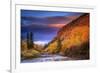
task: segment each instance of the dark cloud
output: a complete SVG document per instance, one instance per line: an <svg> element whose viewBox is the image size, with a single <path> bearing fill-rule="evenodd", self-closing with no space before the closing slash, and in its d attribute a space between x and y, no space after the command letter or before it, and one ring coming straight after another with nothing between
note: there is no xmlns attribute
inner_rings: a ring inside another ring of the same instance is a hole
<svg viewBox="0 0 100 73"><path fill-rule="evenodd" d="M24 14L22 11L21 16L21 37L27 38L26 37L26 33L31 31L32 32L34 33L34 40L37 41L43 40L41 41L46 40L44 41L49 40L50 41L53 37L54 39L54 37L59 29L65 25L66 25L70 22L77 18L79 15L80 17L80 14L74 13L75 14L71 13L64 13L58 12L60 13L56 12L57 13L53 12L54 13L48 12L41 12L43 11L39 12L40 11L36 12L32 11L26 11L28 12L24 11Z"/></svg>
<svg viewBox="0 0 100 73"><path fill-rule="evenodd" d="M76 16L62 16L48 17L41 18L33 17L27 17L29 16L25 17L26 16L23 17L22 15L21 20L22 18L22 24L23 22L25 26L28 25L33 25L33 26L37 25L42 26L40 25L44 26L45 25L46 26L50 24L66 24L73 20L74 19L78 17Z"/></svg>

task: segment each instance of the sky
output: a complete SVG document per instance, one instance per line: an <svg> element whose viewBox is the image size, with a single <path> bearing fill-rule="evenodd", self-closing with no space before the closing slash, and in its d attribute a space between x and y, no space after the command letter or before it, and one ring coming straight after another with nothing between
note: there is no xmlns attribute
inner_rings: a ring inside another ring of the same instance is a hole
<svg viewBox="0 0 100 73"><path fill-rule="evenodd" d="M29 10L21 10L21 38L23 39L27 38L26 37L27 32L33 32L34 36L33 37L35 43L38 44L43 44L43 45L48 43L49 42L56 36L58 31L64 26L68 24L70 22L77 18L84 13L69 12L60 12L56 11L58 12L54 11L45 11Z"/></svg>

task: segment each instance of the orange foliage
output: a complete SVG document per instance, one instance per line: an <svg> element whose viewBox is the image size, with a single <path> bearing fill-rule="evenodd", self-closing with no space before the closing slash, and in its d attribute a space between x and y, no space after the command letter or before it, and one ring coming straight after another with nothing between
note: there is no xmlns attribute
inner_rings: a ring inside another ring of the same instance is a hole
<svg viewBox="0 0 100 73"><path fill-rule="evenodd" d="M84 15L78 18L73 22L70 23L66 25L62 28L60 30L58 33L57 38L58 36L61 40L62 47L61 48L60 52L64 53L66 50L67 49L69 49L74 46L78 46L77 47L83 44L84 43L90 42L89 41L89 14L85 14L87 15ZM52 49L52 52L55 50L56 44L57 41L52 41L54 42L50 43L46 49L48 52L51 52Z"/></svg>
<svg viewBox="0 0 100 73"><path fill-rule="evenodd" d="M70 37L73 41L74 39L78 41L75 42L81 41L79 42L84 42L88 41L89 37L89 27L85 25L86 26L82 26L76 27L71 31L70 36Z"/></svg>
<svg viewBox="0 0 100 73"><path fill-rule="evenodd" d="M64 49L70 48L72 46L76 46L80 45L85 42L89 41L89 27L85 25L86 26L79 26L72 29L74 30L71 30L70 35L69 33L68 37L65 37L67 38L62 41L63 42L62 45L63 43L62 47L62 51L64 51Z"/></svg>

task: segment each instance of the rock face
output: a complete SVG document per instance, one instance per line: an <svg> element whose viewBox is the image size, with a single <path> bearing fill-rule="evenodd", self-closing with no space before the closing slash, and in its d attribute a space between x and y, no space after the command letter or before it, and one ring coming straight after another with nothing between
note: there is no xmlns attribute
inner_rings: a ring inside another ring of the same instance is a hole
<svg viewBox="0 0 100 73"><path fill-rule="evenodd" d="M67 56L76 58L81 59L89 59L89 14L87 13L85 13L79 17L68 24L67 24L58 31L57 35L48 45L47 47L46 45L45 52L46 52L54 54L55 53L59 53L59 54ZM60 45L57 44L60 42ZM59 50L58 47L61 47Z"/></svg>

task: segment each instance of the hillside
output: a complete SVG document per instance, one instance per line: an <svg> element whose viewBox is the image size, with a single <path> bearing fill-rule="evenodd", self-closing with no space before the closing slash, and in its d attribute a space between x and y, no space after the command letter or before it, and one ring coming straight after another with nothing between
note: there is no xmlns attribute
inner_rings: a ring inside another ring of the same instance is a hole
<svg viewBox="0 0 100 73"><path fill-rule="evenodd" d="M67 24L59 30L56 36L45 48L45 52L52 54L59 53L61 55L72 57L80 59L89 59L89 14L87 13L85 13L79 17L68 24Z"/></svg>

